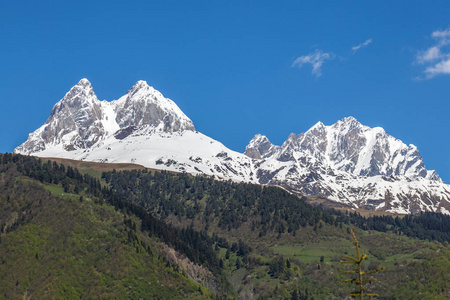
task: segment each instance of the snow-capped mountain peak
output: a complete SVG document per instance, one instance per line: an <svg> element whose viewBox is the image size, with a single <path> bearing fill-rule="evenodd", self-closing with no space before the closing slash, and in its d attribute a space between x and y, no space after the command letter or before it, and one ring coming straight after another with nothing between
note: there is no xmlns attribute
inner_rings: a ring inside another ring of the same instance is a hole
<svg viewBox="0 0 450 300"><path fill-rule="evenodd" d="M147 82L142 80L138 80L127 92L126 95L128 95L132 99L134 95L138 93L145 95L151 95L155 97L156 98L164 98L162 94L151 86L149 86Z"/></svg>
<svg viewBox="0 0 450 300"><path fill-rule="evenodd" d="M88 79L82 79L54 106L45 124L31 134L26 142L16 148L13 152L44 157L59 157L100 162L135 163L151 168L216 176L220 178L256 183L287 186L302 195L314 195L349 204L354 207L359 207L396 212L411 213L422 211L432 211L450 213L450 187L442 182L436 172L427 170L416 146L406 144L388 134L380 127L371 128L360 123L353 117L348 117L328 126L319 121L307 131L299 134L291 133L281 146L273 145L266 136L258 134L253 137L243 154L232 151L220 143L196 131L192 122L173 101L167 98L144 81L137 81L120 99L109 101L99 101Z"/></svg>
<svg viewBox="0 0 450 300"><path fill-rule="evenodd" d="M90 82L85 78L83 78L75 85L71 88L61 100L65 102L69 101L80 100L80 101L85 100L94 100L92 99L98 100L98 99L94 91Z"/></svg>
<svg viewBox="0 0 450 300"><path fill-rule="evenodd" d="M92 88L90 81L86 78L82 78L75 86L80 86L87 87L87 86L91 88Z"/></svg>
<svg viewBox="0 0 450 300"><path fill-rule="evenodd" d="M269 140L266 136L258 134L256 134L247 146L245 150L244 154L252 158L259 159L272 154L280 147L275 147Z"/></svg>
<svg viewBox="0 0 450 300"><path fill-rule="evenodd" d="M88 100L94 99L98 100L90 82L86 78L82 78L75 86L73 86L61 101L65 100L66 101L72 100L75 99L90 99Z"/></svg>
<svg viewBox="0 0 450 300"><path fill-rule="evenodd" d="M131 90L135 89L144 88L150 88L150 87L146 81L142 80L138 80L132 87Z"/></svg>
<svg viewBox="0 0 450 300"><path fill-rule="evenodd" d="M347 116L349 117L344 117L343 119L339 120L334 124L337 125L343 125L341 124L353 126L358 126L362 125L357 119L352 116Z"/></svg>
<svg viewBox="0 0 450 300"><path fill-rule="evenodd" d="M104 139L113 134L122 138L140 129L141 133L144 127L147 132L156 131L171 132L189 130L195 130L192 122L178 107L172 100L168 99L144 81L137 81L129 91L118 100L110 101L99 101L89 81L83 78L74 86L64 96L53 108L49 117L43 126L31 134L25 143L16 148L15 152L29 154L41 152L49 148L61 147L63 151L73 151L77 149L87 149Z"/></svg>
<svg viewBox="0 0 450 300"><path fill-rule="evenodd" d="M319 122L318 122L309 129L308 130L307 132L314 131L319 131L324 130L325 126L320 120Z"/></svg>
<svg viewBox="0 0 450 300"><path fill-rule="evenodd" d="M319 121L304 133L296 134L292 133L281 146L269 145L266 137L257 134L247 146L245 154L253 158L258 167L258 178L262 184L287 185L302 194L316 195L355 206L393 211L412 212L423 210L430 210L446 212L450 205L450 188L442 182L437 173L426 169L419 152L414 145L407 146L401 141L389 135L380 127L371 128L360 123L353 117L347 117L328 127ZM436 203L444 203L447 208L441 210ZM391 198L386 202L385 195L388 191ZM412 199L418 203L413 205L408 201Z"/></svg>
<svg viewBox="0 0 450 300"><path fill-rule="evenodd" d="M167 98L144 81L138 81L120 98L111 102L98 100L88 80L83 78L55 105L49 118L43 126L30 134L27 141L15 149L15 153L30 154L43 157L59 157L82 160L105 162L124 162L140 164L152 168L211 175L222 178L257 183L251 159L243 154L232 151L220 143L196 131L192 122L173 101Z"/></svg>
<svg viewBox="0 0 450 300"><path fill-rule="evenodd" d="M116 120L121 129L132 126L140 126L147 125L153 129L158 128L166 132L190 130L195 130L193 123L179 108L173 101L165 97L158 91L148 85L146 81L141 80L135 83L128 91L125 95L115 102Z"/></svg>

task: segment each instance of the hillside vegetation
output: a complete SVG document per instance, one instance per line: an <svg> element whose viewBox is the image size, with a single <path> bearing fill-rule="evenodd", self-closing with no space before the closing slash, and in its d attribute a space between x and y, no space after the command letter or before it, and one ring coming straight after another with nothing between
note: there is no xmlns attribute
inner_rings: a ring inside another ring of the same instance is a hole
<svg viewBox="0 0 450 300"><path fill-rule="evenodd" d="M101 198L86 192L75 194L64 189L61 185L49 184L44 180L40 182L20 174L17 170L25 167L24 162L8 163L3 162L0 168L0 220L1 230L0 253L0 298L7 299L118 299L122 298L137 299L210 298L212 294L195 283L173 267L159 250L159 242L142 233L140 220L136 217L117 210L112 206L104 203ZM64 181L69 178L60 178Z"/></svg>
<svg viewBox="0 0 450 300"><path fill-rule="evenodd" d="M436 213L400 218L385 216L368 218L313 206L279 188L219 181L204 177L148 170L114 171L101 173L61 165L29 157L7 154L0 156L2 183L6 192L0 197L2 230L0 252L5 261L0 268L1 274L21 274L1 277L6 295L16 295L10 298L38 295L72 298L65 295L85 298L100 295L106 298L206 298L210 297L252 299L343 299L355 288L345 283L345 267L338 262L346 255L352 255L354 250L349 228L354 228L363 251L369 255L367 268L385 266L387 270L376 275L378 281L368 288L379 295L379 299L445 299L450 297L450 249L448 245L448 217ZM204 270L195 272L179 259L181 255ZM33 232L12 238L25 230ZM175 250L177 255L167 255Z"/></svg>

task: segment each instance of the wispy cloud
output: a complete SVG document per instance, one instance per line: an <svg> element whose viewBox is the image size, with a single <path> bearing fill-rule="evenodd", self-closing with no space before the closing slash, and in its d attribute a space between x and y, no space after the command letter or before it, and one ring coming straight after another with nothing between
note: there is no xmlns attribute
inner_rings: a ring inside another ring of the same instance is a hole
<svg viewBox="0 0 450 300"><path fill-rule="evenodd" d="M416 63L421 64L425 66L424 75L421 79L430 79L438 75L445 74L450 74L450 51L449 47L450 43L450 27L449 29L443 30L434 31L430 36L436 40L434 45L425 50L418 52L416 56Z"/></svg>
<svg viewBox="0 0 450 300"><path fill-rule="evenodd" d="M367 40L362 43L361 43L358 45L351 48L353 52L353 54L360 49L367 46L368 45L372 42L372 39L367 39Z"/></svg>
<svg viewBox="0 0 450 300"><path fill-rule="evenodd" d="M419 64L423 64L429 62L431 62L440 58L441 58L442 54L441 53L440 47L434 46L433 46L424 51L422 51L417 54L416 59Z"/></svg>
<svg viewBox="0 0 450 300"><path fill-rule="evenodd" d="M447 40L447 42L449 37L450 39L450 28L442 31L436 31L432 33L432 37L439 38L443 38Z"/></svg>
<svg viewBox="0 0 450 300"><path fill-rule="evenodd" d="M312 70L312 74L317 77L319 77L322 75L321 68L325 61L329 60L333 60L335 56L334 54L330 52L330 53L323 52L320 50L316 49L315 51L309 54L301 56L295 59L291 67L293 67L297 66L300 68L305 64L311 64L313 69Z"/></svg>

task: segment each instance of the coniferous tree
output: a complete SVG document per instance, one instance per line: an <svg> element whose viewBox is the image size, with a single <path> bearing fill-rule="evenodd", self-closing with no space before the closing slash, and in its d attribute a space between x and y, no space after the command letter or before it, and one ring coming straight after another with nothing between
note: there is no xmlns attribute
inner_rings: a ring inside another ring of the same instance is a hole
<svg viewBox="0 0 450 300"><path fill-rule="evenodd" d="M372 274L385 269L384 267L379 268L365 272L362 269L362 265L364 260L368 258L367 254L360 254L359 243L354 232L351 228L351 232L353 240L354 241L357 254L356 258L347 255L344 257L350 260L346 261L341 261L341 263L348 263L357 265L353 269L345 272L345 273L350 274L355 273L356 277L346 280L346 282L355 283L359 287L359 291L354 292L350 293L351 298L358 297L363 300L366 295L370 299L379 295L378 294L370 293L366 293L366 288L364 287L364 283L376 281L375 278L364 279L364 276L367 275Z"/></svg>

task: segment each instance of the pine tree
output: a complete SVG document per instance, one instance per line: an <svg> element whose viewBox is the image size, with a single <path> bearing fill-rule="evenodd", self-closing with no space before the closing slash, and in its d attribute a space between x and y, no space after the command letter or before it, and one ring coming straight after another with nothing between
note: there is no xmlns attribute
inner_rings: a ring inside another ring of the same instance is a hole
<svg viewBox="0 0 450 300"><path fill-rule="evenodd" d="M346 261L341 261L341 263L350 263L358 266L349 271L345 271L345 273L353 273L357 274L357 278L347 279L346 282L354 283L359 286L359 291L354 292L350 294L353 298L359 296L360 299L363 300L365 295L371 299L379 294L367 294L364 285L365 282L369 282L376 281L376 278L364 279L362 278L366 275L371 274L386 269L383 267L372 270L366 272L362 271L362 262L369 257L365 254L360 254L359 243L354 233L353 228L350 232L352 235L355 245L357 253L357 257L356 258L348 256L344 256L350 260Z"/></svg>

